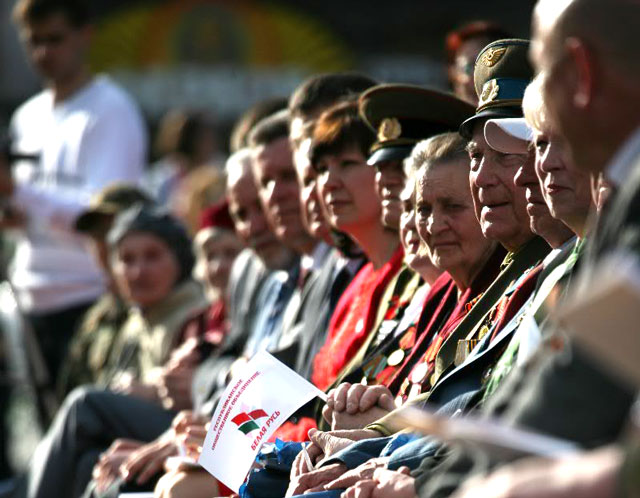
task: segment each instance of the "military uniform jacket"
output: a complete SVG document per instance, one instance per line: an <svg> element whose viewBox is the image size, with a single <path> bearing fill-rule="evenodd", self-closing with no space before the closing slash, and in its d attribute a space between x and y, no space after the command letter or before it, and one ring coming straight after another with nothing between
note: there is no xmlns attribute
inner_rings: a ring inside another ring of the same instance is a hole
<svg viewBox="0 0 640 498"><path fill-rule="evenodd" d="M434 388L448 369L453 368L457 349L458 341L468 337L473 330L479 327L496 306L500 299L519 277L529 268L538 264L551 249L543 239L535 237L528 242L516 253L507 257L508 264L486 291L471 310L458 325L454 331L443 344L436 357L436 370L435 375L437 380L433 382ZM388 415L367 427L386 435L394 432L388 424ZM410 404L422 404L428 401L430 392L426 392L411 401Z"/></svg>

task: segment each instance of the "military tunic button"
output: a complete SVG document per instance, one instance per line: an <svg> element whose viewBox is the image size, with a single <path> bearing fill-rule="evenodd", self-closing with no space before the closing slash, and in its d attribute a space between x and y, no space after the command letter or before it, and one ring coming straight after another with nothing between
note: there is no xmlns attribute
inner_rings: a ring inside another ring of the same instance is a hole
<svg viewBox="0 0 640 498"><path fill-rule="evenodd" d="M361 318L356 324L355 328L355 332L358 333L362 332L364 329L364 319Z"/></svg>
<svg viewBox="0 0 640 498"><path fill-rule="evenodd" d="M391 353L387 359L387 363L388 365L393 367L399 365L403 360L405 356L405 352L401 349L399 349Z"/></svg>

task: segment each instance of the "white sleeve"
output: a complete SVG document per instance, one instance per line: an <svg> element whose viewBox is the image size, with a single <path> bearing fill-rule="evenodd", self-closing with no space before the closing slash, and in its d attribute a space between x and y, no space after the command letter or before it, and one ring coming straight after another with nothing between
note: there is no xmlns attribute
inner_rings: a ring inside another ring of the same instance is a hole
<svg viewBox="0 0 640 498"><path fill-rule="evenodd" d="M144 165L147 141L146 133L141 119L135 110L119 106L96 117L87 127L79 143L76 158L78 171L83 177L83 185L58 185L55 189L29 184L18 185L14 197L17 205L28 213L29 217L36 217L59 229L73 231L73 224L78 215L85 209L92 195L106 186L117 181L136 183L140 181Z"/></svg>

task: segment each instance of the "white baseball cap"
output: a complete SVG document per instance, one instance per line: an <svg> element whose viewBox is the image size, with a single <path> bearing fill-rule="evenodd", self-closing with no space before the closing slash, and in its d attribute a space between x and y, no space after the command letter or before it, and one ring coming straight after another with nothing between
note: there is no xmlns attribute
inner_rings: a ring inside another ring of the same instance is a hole
<svg viewBox="0 0 640 498"><path fill-rule="evenodd" d="M529 144L533 139L533 131L526 122L525 118L503 118L501 119L490 119L486 121L484 129L485 139L490 147L495 150L507 154L527 154Z"/></svg>

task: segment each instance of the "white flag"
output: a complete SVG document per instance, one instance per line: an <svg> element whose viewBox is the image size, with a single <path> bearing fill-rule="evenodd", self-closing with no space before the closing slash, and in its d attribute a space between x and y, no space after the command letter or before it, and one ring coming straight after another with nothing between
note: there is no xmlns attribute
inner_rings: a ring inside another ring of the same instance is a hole
<svg viewBox="0 0 640 498"><path fill-rule="evenodd" d="M244 481L263 443L269 440L273 433L298 409L317 396L325 400L327 395L265 351L257 353L245 366L240 374L231 381L220 400L213 416L198 463L217 479L231 489L237 492Z"/></svg>

